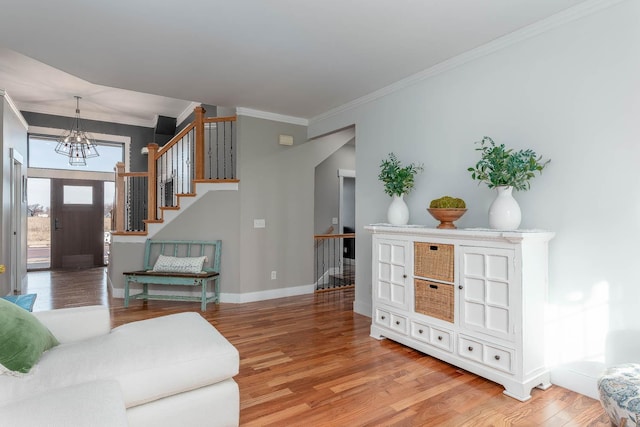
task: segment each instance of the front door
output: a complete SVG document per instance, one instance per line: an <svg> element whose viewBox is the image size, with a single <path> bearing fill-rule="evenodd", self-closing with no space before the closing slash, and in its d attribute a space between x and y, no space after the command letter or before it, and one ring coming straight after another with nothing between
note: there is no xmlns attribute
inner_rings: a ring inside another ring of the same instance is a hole
<svg viewBox="0 0 640 427"><path fill-rule="evenodd" d="M104 265L103 218L104 212L103 181L97 181L62 179L51 179L51 265L52 269L88 268Z"/></svg>

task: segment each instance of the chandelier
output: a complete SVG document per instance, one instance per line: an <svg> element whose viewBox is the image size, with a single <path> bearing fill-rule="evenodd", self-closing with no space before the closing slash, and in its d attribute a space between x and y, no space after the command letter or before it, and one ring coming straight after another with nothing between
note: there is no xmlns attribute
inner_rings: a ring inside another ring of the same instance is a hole
<svg viewBox="0 0 640 427"><path fill-rule="evenodd" d="M82 97L76 96L76 113L73 125L71 129L65 132L58 138L55 150L57 153L68 156L70 166L85 166L87 158L95 157L99 156L96 145L92 136L81 129L80 122L80 116L79 101Z"/></svg>

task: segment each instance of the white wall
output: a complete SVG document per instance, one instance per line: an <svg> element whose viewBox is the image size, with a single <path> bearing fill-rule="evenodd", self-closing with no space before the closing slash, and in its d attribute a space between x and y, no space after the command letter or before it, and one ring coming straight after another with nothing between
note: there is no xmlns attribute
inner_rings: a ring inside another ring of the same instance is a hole
<svg viewBox="0 0 640 427"><path fill-rule="evenodd" d="M495 194L484 186L477 186L466 169L478 160L473 143L486 135L515 149L530 148L553 160L541 176L533 179L531 191L515 193L523 212L522 229L539 228L555 231L557 235L550 245L550 282L548 311L545 318L548 328L547 347L549 364L559 372L566 366L576 375L555 375L556 383L590 394L595 386L593 379L601 365L590 361L602 361L606 331L622 328L640 328L637 311L640 301L640 280L634 268L640 254L640 193L636 191L640 176L640 1L628 0L514 43L514 34L496 43L507 46L374 100L311 121L310 137L355 124L357 145L356 166L359 175L356 185L357 265L371 264L371 243L361 228L367 224L384 221L389 200L377 178L379 161L392 149L403 162L424 161L426 171L417 177L415 190L407 197L412 223L436 225L424 210L431 199L447 194L464 198L470 211L457 223L459 227L487 227L487 210ZM366 268L357 269L355 310L370 316L371 300L371 270ZM583 388L579 376L588 378Z"/></svg>

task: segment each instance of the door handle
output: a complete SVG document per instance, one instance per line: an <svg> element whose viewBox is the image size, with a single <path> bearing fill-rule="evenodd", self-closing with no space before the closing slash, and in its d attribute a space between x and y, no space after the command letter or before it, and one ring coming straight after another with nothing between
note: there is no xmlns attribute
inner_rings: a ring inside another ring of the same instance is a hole
<svg viewBox="0 0 640 427"><path fill-rule="evenodd" d="M58 230L62 228L60 227L58 218L55 218L54 223L54 230Z"/></svg>

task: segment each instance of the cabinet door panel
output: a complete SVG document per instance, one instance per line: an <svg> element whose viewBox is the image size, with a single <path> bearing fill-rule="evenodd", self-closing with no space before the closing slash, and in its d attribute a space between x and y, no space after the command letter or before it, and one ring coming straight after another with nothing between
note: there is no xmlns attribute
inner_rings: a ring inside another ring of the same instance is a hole
<svg viewBox="0 0 640 427"><path fill-rule="evenodd" d="M406 308L407 304L407 268L408 244L406 241L380 239L375 241L374 248L374 288L375 292L374 296L379 302L397 307Z"/></svg>
<svg viewBox="0 0 640 427"><path fill-rule="evenodd" d="M487 303L490 304L503 307L509 307L509 286L508 282L499 282L492 280L488 280L486 283L486 290L487 294L486 299Z"/></svg>
<svg viewBox="0 0 640 427"><path fill-rule="evenodd" d="M515 281L514 272L514 252L510 250L493 248L462 246L461 251L461 261L462 265L460 281L462 286L460 293L460 306L462 327L501 338L514 339L512 324L515 320L516 300L515 291L518 285Z"/></svg>

